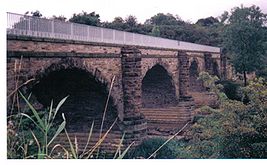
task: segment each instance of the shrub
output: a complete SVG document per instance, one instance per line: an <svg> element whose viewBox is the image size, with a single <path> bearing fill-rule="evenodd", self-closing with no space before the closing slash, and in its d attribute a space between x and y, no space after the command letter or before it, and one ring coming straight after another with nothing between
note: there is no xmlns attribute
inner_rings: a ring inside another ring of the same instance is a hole
<svg viewBox="0 0 267 165"><path fill-rule="evenodd" d="M152 156L153 152L157 150L166 140L167 139L159 138L151 138L145 140L138 146L134 149L128 153L127 158L148 158L151 154ZM176 153L177 145L175 141L171 141L165 145L157 152L153 158L156 159L172 159L176 158Z"/></svg>
<svg viewBox="0 0 267 165"><path fill-rule="evenodd" d="M187 158L267 158L267 103L267 83L262 79L256 79L246 87L242 87L242 93L250 100L246 103L239 101L227 99L222 102L219 109L205 108L201 109L200 114L205 114L207 115L195 118L195 122L191 128L186 133L186 138L188 141L184 150L187 154Z"/></svg>
<svg viewBox="0 0 267 165"><path fill-rule="evenodd" d="M226 81L222 81L219 83L223 85L223 91L229 99L234 100L236 100L241 101L240 88L241 85L237 83L230 81L224 80Z"/></svg>

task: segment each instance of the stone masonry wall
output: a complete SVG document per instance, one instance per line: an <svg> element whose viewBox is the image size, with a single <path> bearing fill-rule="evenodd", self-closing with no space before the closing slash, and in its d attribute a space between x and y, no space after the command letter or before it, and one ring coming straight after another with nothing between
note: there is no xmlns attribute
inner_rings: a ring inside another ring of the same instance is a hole
<svg viewBox="0 0 267 165"><path fill-rule="evenodd" d="M179 77L180 89L179 87L180 98L182 97L186 97L188 96L189 80L189 59L186 53L182 51L181 50L178 54L179 66Z"/></svg>
<svg viewBox="0 0 267 165"><path fill-rule="evenodd" d="M78 53L97 54L101 53L104 54L118 54L120 53L120 49L119 47L111 46L101 46L97 45L81 44L77 44L62 42L64 43L51 42L31 41L32 40L27 41L15 40L8 40L7 43L8 51L14 51L43 52L67 52Z"/></svg>
<svg viewBox="0 0 267 165"><path fill-rule="evenodd" d="M25 91L30 92L28 88L31 88L32 84L39 81L46 75L53 71L71 68L77 68L86 71L95 76L98 81L106 85L108 89L110 88L112 77L116 75L116 78L111 95L114 99L114 103L117 107L118 113L121 120L123 117L122 90L121 83L121 63L119 58L105 58L107 59L100 58L96 58L90 59L70 57L68 58L31 58L23 57L22 59L20 72L15 72L14 69L16 64L16 68L19 68L19 58L12 58L8 59L7 64L7 83L8 81L7 90L7 95L10 95L11 92L15 90L16 86L14 79L15 75L19 77L19 81L18 84L20 85L33 78L36 79L30 83L25 87ZM12 99L8 99L10 103ZM20 54L23 56L23 53Z"/></svg>
<svg viewBox="0 0 267 165"><path fill-rule="evenodd" d="M189 67L195 57L199 63L199 71L207 70L212 71L211 63L212 59L218 60L217 54L213 54L200 52L190 52L167 49L142 47L124 46L119 45L94 43L78 41L73 41L53 39L48 39L24 37L9 37L7 41L7 96L11 95L14 90L20 85L33 78L34 80L22 86L21 90L28 94L33 86L51 73L57 71L78 69L87 73L93 76L97 83L102 84L99 86L106 86L106 92L110 89L113 76L115 76L115 80L111 95L121 123L122 128L125 132L126 144L135 140L137 145L146 136L147 122L140 110L142 107L142 79L146 76L150 69L157 65L161 66L166 71L165 73L173 87L173 92L179 102L179 106L182 108L192 109L193 105L192 98L188 92L189 84ZM8 98L8 104L11 105L12 97ZM15 79L18 79L18 86L16 83Z"/></svg>
<svg viewBox="0 0 267 165"><path fill-rule="evenodd" d="M213 70L212 72L212 54L208 53L206 53L204 54L205 66L205 71L209 73L210 74L212 74Z"/></svg>
<svg viewBox="0 0 267 165"><path fill-rule="evenodd" d="M139 144L146 135L147 124L146 121L142 115L140 110L142 101L141 100L141 54L139 50L134 47L122 47L121 52L122 56L121 60L122 66L122 83L124 99L123 98L124 108L124 122L123 120L124 127L126 142L127 144L133 141L137 141L135 145Z"/></svg>
<svg viewBox="0 0 267 165"><path fill-rule="evenodd" d="M107 88L110 88L112 77L115 76L115 81L111 95L114 97L114 104L116 104L119 114L120 119L122 120L123 116L122 90L121 81L121 70L120 47L114 46L104 46L96 44L82 43L77 43L69 41L56 41L52 40L44 41L42 39L34 38L24 38L20 39L11 39L7 40L8 59L7 62L7 79L8 83L7 96L15 89L16 84L14 80L15 75L20 77L18 84L21 84L32 78L35 78L37 82L42 76L42 75L58 69L75 67L86 70L97 78L101 83L107 84ZM19 68L19 62L22 55L21 69L20 73L15 73L14 68ZM12 99L8 99L9 103Z"/></svg>

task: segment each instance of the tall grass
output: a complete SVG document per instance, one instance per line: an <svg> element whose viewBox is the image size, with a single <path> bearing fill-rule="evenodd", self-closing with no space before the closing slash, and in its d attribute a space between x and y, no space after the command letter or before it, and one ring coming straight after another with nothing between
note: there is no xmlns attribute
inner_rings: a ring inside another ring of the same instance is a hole
<svg viewBox="0 0 267 165"><path fill-rule="evenodd" d="M55 118L59 110L68 97L68 96L62 99L54 109L52 100L50 105L49 110L44 116L41 116L38 111L37 111L23 94L19 92L21 96L28 106L33 116L29 115L31 114L21 113L17 114L25 118L26 118L32 122L37 129L37 132L30 129L28 130L34 139L34 143L37 147L37 151L35 151L33 155L29 155L25 154L24 158L35 158L39 159L50 158L55 158L54 155L56 155L55 151L60 148L64 153L64 158L85 159L94 158L98 158L94 156L96 151L101 145L110 132L113 127L117 121L117 117L108 130L106 131L92 147L88 149L88 146L90 142L90 138L92 137L94 125L93 121L88 135L87 143L84 147L82 153L79 153L78 142L77 138L75 136L74 142L72 142L67 131L65 127L66 125L66 121L63 112L62 115L63 121L57 125L57 129L53 135L49 136L52 126L56 126L54 124ZM124 139L124 134L119 143L115 154L113 158L122 159L133 144L134 143L130 144L123 152L121 147ZM65 132L67 138L69 143L69 148L60 144L54 144L53 142L56 138L61 132ZM35 132L41 133L41 136L37 136ZM26 153L27 147L23 148Z"/></svg>
<svg viewBox="0 0 267 165"><path fill-rule="evenodd" d="M68 96L62 99L58 104L54 110L53 105L53 100L51 103L49 110L49 114L44 116L44 118L42 119L34 107L29 103L28 99L25 98L24 95L19 92L24 101L26 102L34 116L34 118L33 118L27 114L23 113L21 113L19 114L27 118L34 123L34 124L39 130L42 136L40 137L43 139L38 139L34 132L31 129L30 131L38 147L37 158L40 159L47 157L48 157L49 153L49 147L50 145L53 141L63 130L65 128L66 122L63 112L62 114L63 122L59 125L57 130L50 140L48 134L49 133L53 124L53 123L58 111L68 97Z"/></svg>

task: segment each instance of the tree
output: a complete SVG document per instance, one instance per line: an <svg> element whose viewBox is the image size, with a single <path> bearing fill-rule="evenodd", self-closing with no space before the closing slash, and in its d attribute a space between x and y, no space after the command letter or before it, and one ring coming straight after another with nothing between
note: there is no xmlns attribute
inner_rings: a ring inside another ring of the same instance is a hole
<svg viewBox="0 0 267 165"><path fill-rule="evenodd" d="M263 64L263 60L265 53L264 42L267 40L264 36L264 30L263 26L266 19L267 15L262 13L259 7L253 6L246 8L240 7L233 9L229 18L229 22L224 33L224 46L228 52L232 63L236 71L243 74L244 81L244 85L247 86L247 79L246 74L250 72L256 71L261 68Z"/></svg>
<svg viewBox="0 0 267 165"><path fill-rule="evenodd" d="M137 18L135 16L131 15L129 15L129 16L125 18L125 22L128 26L132 27L137 26L138 22L137 24Z"/></svg>
<svg viewBox="0 0 267 165"><path fill-rule="evenodd" d="M73 14L73 16L68 20L71 22L83 24L95 26L99 26L101 25L100 20L100 15L95 13L95 12L88 13L83 11L82 13L77 14Z"/></svg>
<svg viewBox="0 0 267 165"><path fill-rule="evenodd" d="M42 13L41 15L40 11L36 10L37 11L32 11L31 13L33 17L37 17L41 18L42 17Z"/></svg>
<svg viewBox="0 0 267 165"><path fill-rule="evenodd" d="M211 16L211 17L206 18L202 19L200 19L195 23L201 26L211 26L215 24L219 23L218 19L215 18Z"/></svg>
<svg viewBox="0 0 267 165"><path fill-rule="evenodd" d="M30 11L25 12L24 16L28 16L30 12L31 15L29 16L37 17L41 18L43 16L39 10L35 10L37 11L33 11L29 12Z"/></svg>
<svg viewBox="0 0 267 165"><path fill-rule="evenodd" d="M137 33L144 33L142 30L143 25L139 24L136 17L132 15L129 15L129 16L125 18L125 31Z"/></svg>
<svg viewBox="0 0 267 165"><path fill-rule="evenodd" d="M67 18L66 17L62 15L58 16L53 15L53 17L51 19L57 20L65 22Z"/></svg>
<svg viewBox="0 0 267 165"><path fill-rule="evenodd" d="M160 25L179 25L184 24L184 20L183 22L177 15L176 17L169 13L165 14L161 13L160 13L156 14L157 15L151 17L150 19L146 20L145 24Z"/></svg>
<svg viewBox="0 0 267 165"><path fill-rule="evenodd" d="M111 22L104 22L103 25L102 23L103 27L108 28L119 30L125 30L126 28L126 26L125 22L122 17L115 17L113 21Z"/></svg>
<svg viewBox="0 0 267 165"><path fill-rule="evenodd" d="M159 26L154 26L151 33L153 36L159 37L160 35L160 30Z"/></svg>
<svg viewBox="0 0 267 165"><path fill-rule="evenodd" d="M219 19L220 23L224 23L228 20L229 16L229 13L226 11L225 10L223 14L220 15L222 16L219 16Z"/></svg>

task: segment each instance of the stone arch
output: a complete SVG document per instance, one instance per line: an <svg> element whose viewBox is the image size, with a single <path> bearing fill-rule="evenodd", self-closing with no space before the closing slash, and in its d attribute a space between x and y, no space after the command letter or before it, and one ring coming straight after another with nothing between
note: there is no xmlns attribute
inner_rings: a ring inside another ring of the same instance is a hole
<svg viewBox="0 0 267 165"><path fill-rule="evenodd" d="M89 73L93 75L96 79L98 81L107 85L108 89L110 86L110 81L112 80L109 80L101 74L99 70L97 68L93 68L88 65L86 65L86 62L80 58L65 58L55 61L53 61L47 64L42 68L36 71L36 73L34 73L28 77L30 77L35 78L37 81L41 79L50 73L54 71L65 69L69 69L76 68L84 70Z"/></svg>
<svg viewBox="0 0 267 165"><path fill-rule="evenodd" d="M193 62L195 63L196 61L197 65L197 70L199 74L202 70L203 72L203 67L202 69L203 65L201 62L201 59L197 57L191 57L189 60L189 68Z"/></svg>
<svg viewBox="0 0 267 165"><path fill-rule="evenodd" d="M173 106L177 105L177 101L175 88L174 83L172 78L165 67L158 63L155 65L147 71L145 75L142 79L142 87L141 85L142 93L142 107L147 108L155 108Z"/></svg>
<svg viewBox="0 0 267 165"><path fill-rule="evenodd" d="M34 97L32 99L44 106L43 108L47 106L50 102L51 96L54 101L55 106L66 94L70 94L69 98L66 100L65 104L63 104L61 112L64 112L68 123L68 119L70 124L66 127L71 131L87 131L89 128L92 121L95 120L95 125L100 126L102 114L110 87L111 81L106 79L101 73L98 69L94 69L89 67L82 59L78 58L67 58L55 61L51 64L37 71L35 75L29 75L35 78L35 82L28 85L24 91L27 93L32 92ZM112 116L113 120L118 116L117 105L113 101L114 96L111 94L108 111L113 111L106 116ZM50 92L47 97L40 96L45 90L50 90ZM112 121L105 120L106 126L111 125ZM102 109L97 111L100 113L96 115L96 111L93 111L93 108ZM54 89L55 90L54 94L59 91L58 96L53 96L52 94ZM45 81L52 81L53 87L48 87L52 84ZM77 112L73 113L73 109L77 110ZM64 82L66 84L64 87ZM98 101L100 102L93 102Z"/></svg>
<svg viewBox="0 0 267 165"><path fill-rule="evenodd" d="M154 59L142 59L142 73L141 80L143 80L149 70L151 70L155 65L159 65L163 67L167 72L168 76L172 77L171 78L171 82L172 84L175 88L176 99L178 100L179 98L179 84L178 69L177 64L178 62L179 61L175 62L176 66L171 66L171 65L168 60L164 59L164 60L160 58L156 58ZM174 61L173 59L169 59L170 61Z"/></svg>
<svg viewBox="0 0 267 165"><path fill-rule="evenodd" d="M200 71L199 67L199 63L197 59L195 58L194 57L190 64L189 69L189 75L192 76L198 76Z"/></svg>
<svg viewBox="0 0 267 165"><path fill-rule="evenodd" d="M199 92L203 91L203 87L202 83L198 78L200 72L199 63L197 59L195 57L190 64L189 69L189 91L194 92Z"/></svg>

